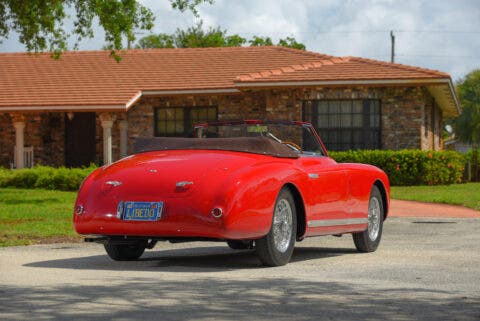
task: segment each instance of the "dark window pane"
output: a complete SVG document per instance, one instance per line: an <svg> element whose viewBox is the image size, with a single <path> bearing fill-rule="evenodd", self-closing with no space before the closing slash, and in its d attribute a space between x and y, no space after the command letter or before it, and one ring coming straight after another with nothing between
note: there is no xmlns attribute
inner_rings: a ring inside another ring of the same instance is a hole
<svg viewBox="0 0 480 321"><path fill-rule="evenodd" d="M314 100L314 101L304 101L304 112L303 119L306 121L311 121L318 131L321 138L328 149L335 150L364 149L373 149L380 148L380 100Z"/></svg>
<svg viewBox="0 0 480 321"><path fill-rule="evenodd" d="M322 128L328 128L329 119L327 114L322 114L318 116L318 123L317 127Z"/></svg>
<svg viewBox="0 0 480 321"><path fill-rule="evenodd" d="M361 128L363 125L363 115L361 114L354 114L353 116L352 123L352 127L357 128Z"/></svg>
<svg viewBox="0 0 480 321"><path fill-rule="evenodd" d="M359 114L363 114L363 101L361 100L356 100L352 102L354 103L353 104L352 113Z"/></svg>
<svg viewBox="0 0 480 321"><path fill-rule="evenodd" d="M341 132L340 140L342 142L340 143L347 144L351 142L352 135L352 131L348 130L345 130Z"/></svg>
<svg viewBox="0 0 480 321"><path fill-rule="evenodd" d="M155 108L155 136L171 136L182 137L191 136L193 133L193 125L200 122L213 121L217 120L217 107L171 107L167 108Z"/></svg>

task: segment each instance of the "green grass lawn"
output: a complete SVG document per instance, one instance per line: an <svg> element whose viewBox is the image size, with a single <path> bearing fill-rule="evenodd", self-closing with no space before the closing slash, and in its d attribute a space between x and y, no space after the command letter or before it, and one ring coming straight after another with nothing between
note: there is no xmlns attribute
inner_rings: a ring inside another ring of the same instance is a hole
<svg viewBox="0 0 480 321"><path fill-rule="evenodd" d="M38 189L28 189L0 188L0 246L7 246L59 242L66 241L80 241L81 237L75 233L72 221L72 215L76 192L49 191ZM457 205L462 205L473 209L480 210L480 183L469 183L444 186L428 186L392 187L391 196L395 199L411 200L427 202L443 203Z"/></svg>
<svg viewBox="0 0 480 321"><path fill-rule="evenodd" d="M391 192L391 197L395 199L420 201L425 202L442 203L454 205L460 205L471 208L476 210L480 210L480 183L468 183L466 184L440 185L438 186L406 186L408 187L398 186L392 187Z"/></svg>
<svg viewBox="0 0 480 321"><path fill-rule="evenodd" d="M60 241L73 241L82 239L74 232L72 220L73 210L76 194L72 192L51 191L36 189L28 189L0 188L0 246L22 245L29 244L48 243Z"/></svg>

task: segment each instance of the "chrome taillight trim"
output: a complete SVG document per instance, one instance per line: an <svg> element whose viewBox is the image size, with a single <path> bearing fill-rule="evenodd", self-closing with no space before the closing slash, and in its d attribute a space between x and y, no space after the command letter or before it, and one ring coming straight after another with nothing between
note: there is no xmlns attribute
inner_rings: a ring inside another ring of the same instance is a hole
<svg viewBox="0 0 480 321"><path fill-rule="evenodd" d="M84 213L84 206L82 205L78 205L74 208L76 209L74 210L76 215L80 215Z"/></svg>
<svg viewBox="0 0 480 321"><path fill-rule="evenodd" d="M210 213L213 217L218 218L222 217L223 215L223 210L222 208L216 207L217 208L213 208Z"/></svg>

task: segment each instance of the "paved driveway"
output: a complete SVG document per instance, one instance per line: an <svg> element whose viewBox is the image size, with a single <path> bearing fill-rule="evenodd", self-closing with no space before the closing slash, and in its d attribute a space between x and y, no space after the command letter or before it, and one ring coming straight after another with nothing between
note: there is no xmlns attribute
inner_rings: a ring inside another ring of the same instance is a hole
<svg viewBox="0 0 480 321"><path fill-rule="evenodd" d="M466 207L435 203L427 203L421 202L400 200L392 199L390 206L391 208L389 214L392 217L423 217L446 218L480 218L480 212Z"/></svg>
<svg viewBox="0 0 480 321"><path fill-rule="evenodd" d="M234 251L219 243L160 244L137 262L113 262L108 259L100 245L90 244L61 244L6 248L0 249L0 320L129 320L133 319L154 320L417 320L480 320L480 219L390 218L385 227L383 242L377 252L368 254L355 253L351 237L324 237L309 239L298 244L291 263L284 267L274 268L262 268L252 251Z"/></svg>

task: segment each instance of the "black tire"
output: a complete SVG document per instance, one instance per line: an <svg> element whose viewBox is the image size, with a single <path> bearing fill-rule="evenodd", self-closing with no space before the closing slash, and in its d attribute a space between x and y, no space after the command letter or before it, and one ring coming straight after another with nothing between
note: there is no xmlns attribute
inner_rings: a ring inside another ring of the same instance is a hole
<svg viewBox="0 0 480 321"><path fill-rule="evenodd" d="M116 261L131 261L136 260L144 253L146 246L145 244L139 242L130 244L116 244L108 242L109 243L104 244L105 249L107 253L110 258Z"/></svg>
<svg viewBox="0 0 480 321"><path fill-rule="evenodd" d="M228 246L232 249L237 250L253 249L253 241L232 240L231 240L227 241Z"/></svg>
<svg viewBox="0 0 480 321"><path fill-rule="evenodd" d="M353 239L356 247L359 252L372 252L376 250L380 242L382 234L383 229L384 213L384 206L382 197L380 191L377 186L373 186L371 190L368 211L368 225L367 230L357 233L353 233Z"/></svg>
<svg viewBox="0 0 480 321"><path fill-rule="evenodd" d="M279 193L276 200L273 213L271 229L267 235L261 239L257 240L255 244L256 251L259 258L262 263L267 266L281 266L286 264L290 261L295 245L297 225L297 220L295 202L293 197L288 188L284 187ZM275 240L275 234L277 234L277 240Z"/></svg>

